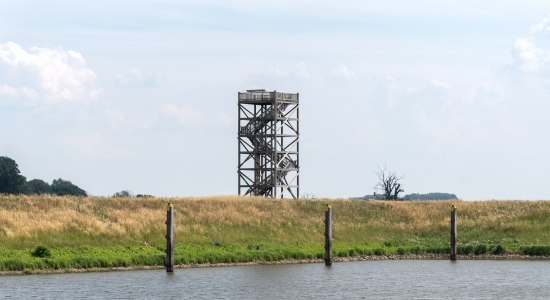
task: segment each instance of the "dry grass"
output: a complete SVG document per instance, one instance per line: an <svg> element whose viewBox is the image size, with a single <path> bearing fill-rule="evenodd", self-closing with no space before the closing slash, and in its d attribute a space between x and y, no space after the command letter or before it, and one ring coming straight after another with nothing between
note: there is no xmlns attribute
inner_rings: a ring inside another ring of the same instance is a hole
<svg viewBox="0 0 550 300"><path fill-rule="evenodd" d="M44 196L4 196L0 197L0 237L7 246L18 248L30 247L43 243L62 245L118 245L146 243L162 245L164 239L166 202L170 201L176 206L176 239L180 243L209 244L214 242L243 244L263 242L280 243L316 243L323 241L323 213L327 202L334 205L334 236L337 241L352 242L392 241L397 243L422 244L430 243L445 244L448 238L450 202L397 202L342 200L278 200L248 197L222 196L199 198L91 198ZM550 201L498 201L472 202L456 201L459 219L459 238L469 241L492 243L505 243L510 247L535 244L550 245Z"/></svg>

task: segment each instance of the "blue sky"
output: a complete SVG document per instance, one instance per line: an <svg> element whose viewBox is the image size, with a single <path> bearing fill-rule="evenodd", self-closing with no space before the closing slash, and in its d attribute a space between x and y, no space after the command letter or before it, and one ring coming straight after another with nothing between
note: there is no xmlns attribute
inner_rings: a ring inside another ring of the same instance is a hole
<svg viewBox="0 0 550 300"><path fill-rule="evenodd" d="M321 197L361 196L374 191L377 168L385 166L403 175L405 193L452 192L464 199L549 199L550 144L545 134L550 128L550 3L539 1L173 1L6 1L0 3L0 153L16 160L24 176L50 181L59 177L70 180L94 195L110 195L123 189L162 196L175 196L235 194L237 181L236 93L247 89L258 88L301 93L301 193Z"/></svg>

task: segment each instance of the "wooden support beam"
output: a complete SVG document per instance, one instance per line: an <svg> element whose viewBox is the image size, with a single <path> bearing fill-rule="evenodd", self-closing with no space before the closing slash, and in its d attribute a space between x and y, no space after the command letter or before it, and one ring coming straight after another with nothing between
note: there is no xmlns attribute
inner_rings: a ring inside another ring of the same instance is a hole
<svg viewBox="0 0 550 300"><path fill-rule="evenodd" d="M325 213L325 254L324 259L326 267L327 266L331 266L332 264L332 213L332 209L331 205L327 204L327 207Z"/></svg>
<svg viewBox="0 0 550 300"><path fill-rule="evenodd" d="M456 241L457 233L457 211L454 205L452 205L450 224L451 228L450 237L450 257L451 261L456 261L457 257L457 245Z"/></svg>
<svg viewBox="0 0 550 300"><path fill-rule="evenodd" d="M173 272L174 266L174 208L172 204L168 202L166 213L166 219L167 217L166 223L167 227L166 234L166 256L167 254L166 263L166 272Z"/></svg>

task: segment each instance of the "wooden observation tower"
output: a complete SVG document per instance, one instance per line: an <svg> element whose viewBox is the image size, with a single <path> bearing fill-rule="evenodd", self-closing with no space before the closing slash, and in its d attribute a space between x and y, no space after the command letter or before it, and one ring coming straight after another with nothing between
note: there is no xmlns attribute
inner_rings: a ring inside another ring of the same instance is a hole
<svg viewBox="0 0 550 300"><path fill-rule="evenodd" d="M238 195L254 195L278 198L299 198L299 93L268 92L262 89L238 92Z"/></svg>

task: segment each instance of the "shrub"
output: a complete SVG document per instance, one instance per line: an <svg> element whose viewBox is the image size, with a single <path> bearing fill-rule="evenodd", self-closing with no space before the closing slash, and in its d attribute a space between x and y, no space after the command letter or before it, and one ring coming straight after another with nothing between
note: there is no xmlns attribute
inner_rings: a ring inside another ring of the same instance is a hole
<svg viewBox="0 0 550 300"><path fill-rule="evenodd" d="M386 251L384 249L380 248L376 248L373 253L375 254L373 255L380 256L385 255L386 253Z"/></svg>
<svg viewBox="0 0 550 300"><path fill-rule="evenodd" d="M40 245L41 246L37 246L32 252L31 255L34 257L44 258L45 257L49 257L51 256L51 252L50 251L47 247Z"/></svg>
<svg viewBox="0 0 550 300"><path fill-rule="evenodd" d="M457 246L457 253L460 254L466 255L471 254L475 252L474 250L474 246L470 245L461 245Z"/></svg>
<svg viewBox="0 0 550 300"><path fill-rule="evenodd" d="M488 249L486 245L484 244L480 244L476 246L475 251L474 250L475 255L481 255L487 253Z"/></svg>
<svg viewBox="0 0 550 300"><path fill-rule="evenodd" d="M501 244L497 245L492 251L492 254L498 255L505 254L506 252L505 247L502 245Z"/></svg>
<svg viewBox="0 0 550 300"><path fill-rule="evenodd" d="M528 255L535 256L539 256L550 255L550 246L531 246L529 247L525 247L521 250L523 254Z"/></svg>

